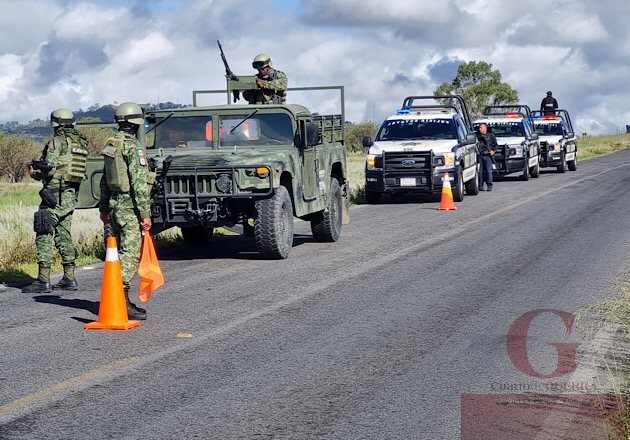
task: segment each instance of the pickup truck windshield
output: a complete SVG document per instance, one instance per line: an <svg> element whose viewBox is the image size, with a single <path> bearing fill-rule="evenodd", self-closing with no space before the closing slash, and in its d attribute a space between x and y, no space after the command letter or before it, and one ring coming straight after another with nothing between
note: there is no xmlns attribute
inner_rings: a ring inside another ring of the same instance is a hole
<svg viewBox="0 0 630 440"><path fill-rule="evenodd" d="M243 122L250 114L239 114L221 115L217 117L205 116L172 116L157 127L150 148L213 148L213 137L217 135L214 124L218 125L219 147L246 146L281 145L293 144L294 138L293 127L289 115L280 113L268 114L262 114L258 113ZM159 118L155 121L159 123L161 119Z"/></svg>
<svg viewBox="0 0 630 440"><path fill-rule="evenodd" d="M525 133L522 121L499 122L501 121L492 121L487 123L490 132L491 132L497 137L525 137ZM479 125L477 122L474 126L475 130L477 130Z"/></svg>
<svg viewBox="0 0 630 440"><path fill-rule="evenodd" d="M551 124L535 124L535 130L538 134L543 136L558 135L563 135L564 133L561 124L557 123Z"/></svg>
<svg viewBox="0 0 630 440"><path fill-rule="evenodd" d="M441 118L433 119L400 119L386 120L381 127L376 137L376 141L389 141L413 139L457 139L457 131L453 119Z"/></svg>

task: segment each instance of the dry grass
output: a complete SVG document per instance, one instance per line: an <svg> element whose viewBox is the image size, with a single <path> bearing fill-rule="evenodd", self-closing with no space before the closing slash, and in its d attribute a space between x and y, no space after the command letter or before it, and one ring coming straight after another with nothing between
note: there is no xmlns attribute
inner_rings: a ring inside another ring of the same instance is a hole
<svg viewBox="0 0 630 440"><path fill-rule="evenodd" d="M581 160L609 153L630 147L630 133L622 133L624 134L610 135L594 135L596 136L587 135L578 137L578 143L579 159Z"/></svg>

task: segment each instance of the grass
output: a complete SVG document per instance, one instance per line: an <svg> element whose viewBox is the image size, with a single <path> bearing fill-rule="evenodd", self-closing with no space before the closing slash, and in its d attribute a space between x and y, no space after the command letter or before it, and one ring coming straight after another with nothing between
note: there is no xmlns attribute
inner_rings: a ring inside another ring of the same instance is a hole
<svg viewBox="0 0 630 440"><path fill-rule="evenodd" d="M630 133L622 133L624 134L610 135L583 135L578 137L578 145L579 159L581 160L609 153L630 147Z"/></svg>

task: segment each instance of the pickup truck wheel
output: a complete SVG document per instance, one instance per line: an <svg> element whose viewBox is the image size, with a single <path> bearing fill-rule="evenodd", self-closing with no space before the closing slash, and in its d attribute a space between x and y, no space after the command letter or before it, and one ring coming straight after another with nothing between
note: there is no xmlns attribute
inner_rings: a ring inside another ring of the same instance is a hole
<svg viewBox="0 0 630 440"><path fill-rule="evenodd" d="M563 152L562 157L561 164L557 166L557 172L561 173L565 173L567 169L566 155Z"/></svg>
<svg viewBox="0 0 630 440"><path fill-rule="evenodd" d="M291 199L288 190L283 186L279 186L275 191L271 198L256 200L255 205L257 215L254 225L254 234L257 248L261 256L265 258L276 259L284 259L288 257L293 243L293 209Z"/></svg>
<svg viewBox="0 0 630 440"><path fill-rule="evenodd" d="M476 171L473 179L469 180L466 184L466 195L478 195L479 193L479 171L477 167L476 166Z"/></svg>
<svg viewBox="0 0 630 440"><path fill-rule="evenodd" d="M528 181L530 177L529 166L527 158L526 160L525 167L524 167L522 175L520 176L520 180L524 181Z"/></svg>
<svg viewBox="0 0 630 440"><path fill-rule="evenodd" d="M184 243L188 245L199 246L208 244L211 240L213 236L214 227L205 227L201 225L197 225L190 227L182 227L181 231Z"/></svg>
<svg viewBox="0 0 630 440"><path fill-rule="evenodd" d="M461 170L457 172L455 179L455 186L453 189L453 198L454 202L462 202L464 198L464 186L462 174Z"/></svg>
<svg viewBox="0 0 630 440"><path fill-rule="evenodd" d="M367 203L370 204L376 204L380 203L382 197L382 193L379 192L366 190L365 193L365 198Z"/></svg>
<svg viewBox="0 0 630 440"><path fill-rule="evenodd" d="M570 161L567 163L569 171L576 171L577 169L577 163L578 159L577 155L577 151L575 151L575 153L574 160Z"/></svg>
<svg viewBox="0 0 630 440"><path fill-rule="evenodd" d="M538 162L535 166L530 169L530 171L531 177L535 178L539 178L540 176L540 163Z"/></svg>
<svg viewBox="0 0 630 440"><path fill-rule="evenodd" d="M341 188L337 179L333 178L331 182L329 198L327 206L325 210L314 214L311 220L311 230L316 241L321 242L336 242L339 238L342 225L342 219L341 215L342 209L342 199Z"/></svg>

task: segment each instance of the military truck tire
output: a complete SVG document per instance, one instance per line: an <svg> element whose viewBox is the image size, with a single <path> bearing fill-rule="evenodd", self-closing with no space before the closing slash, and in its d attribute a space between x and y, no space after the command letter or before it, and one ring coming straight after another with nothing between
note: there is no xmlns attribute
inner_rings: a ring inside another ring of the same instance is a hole
<svg viewBox="0 0 630 440"><path fill-rule="evenodd" d="M182 227L181 231L184 243L188 245L199 246L208 244L211 240L213 236L214 228L212 227L206 227L199 225L195 226L189 227Z"/></svg>
<svg viewBox="0 0 630 440"><path fill-rule="evenodd" d="M538 162L535 166L530 169L530 171L531 177L535 178L539 178L540 176L540 163Z"/></svg>
<svg viewBox="0 0 630 440"><path fill-rule="evenodd" d="M557 172L560 173L565 173L567 169L566 155L563 152L562 157L562 159L561 164L557 166Z"/></svg>
<svg viewBox="0 0 630 440"><path fill-rule="evenodd" d="M327 206L324 211L313 214L311 221L311 230L316 241L321 242L336 242L339 238L341 232L342 222L342 199L341 188L337 179L333 178L331 182L329 198Z"/></svg>
<svg viewBox="0 0 630 440"><path fill-rule="evenodd" d="M254 234L257 248L260 255L265 258L274 259L286 259L290 252L293 242L293 231L294 227L293 218L293 209L291 199L288 190L283 186L279 186L271 198L256 200L255 205L257 215L254 225Z"/></svg>
<svg viewBox="0 0 630 440"><path fill-rule="evenodd" d="M453 201L456 202L462 202L464 198L464 186L462 174L461 170L457 172L455 179L455 185L453 189Z"/></svg>
<svg viewBox="0 0 630 440"><path fill-rule="evenodd" d="M379 192L366 190L365 193L365 198L367 203L370 204L379 204L381 200L383 194Z"/></svg>
<svg viewBox="0 0 630 440"><path fill-rule="evenodd" d="M530 171L528 162L527 159L522 173L522 175L518 178L523 181L528 181L530 177Z"/></svg>
<svg viewBox="0 0 630 440"><path fill-rule="evenodd" d="M577 154L577 150L575 153L574 160L567 162L568 167L569 171L576 171L577 169L577 163L578 159Z"/></svg>
<svg viewBox="0 0 630 440"><path fill-rule="evenodd" d="M474 178L470 180L465 184L466 186L466 195L478 195L479 193L479 171L477 167Z"/></svg>

